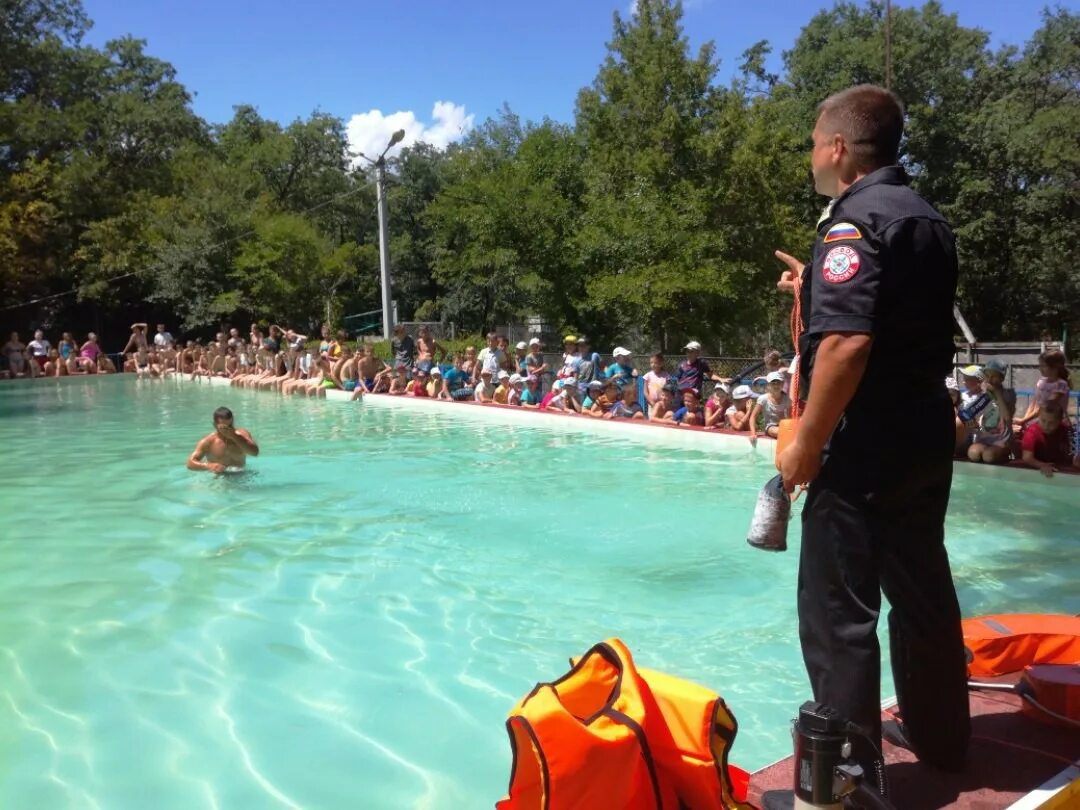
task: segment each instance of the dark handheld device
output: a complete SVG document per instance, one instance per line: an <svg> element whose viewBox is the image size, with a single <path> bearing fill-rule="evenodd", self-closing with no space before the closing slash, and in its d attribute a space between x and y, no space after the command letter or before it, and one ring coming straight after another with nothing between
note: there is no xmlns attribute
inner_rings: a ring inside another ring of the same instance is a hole
<svg viewBox="0 0 1080 810"><path fill-rule="evenodd" d="M863 781L864 769L851 758L850 734L864 735L861 729L848 721L832 708L814 701L808 701L800 707L798 719L793 723L794 756L794 791L769 791L762 797L766 810L840 810L849 796L857 802L857 806L879 810L896 810L883 796L886 788L883 762L879 759L875 764L881 794Z"/></svg>
<svg viewBox="0 0 1080 810"><path fill-rule="evenodd" d="M778 474L767 482L760 492L757 501L746 541L753 547L768 551L785 551L787 547L787 534L791 511L791 498L784 489L782 477Z"/></svg>
<svg viewBox="0 0 1080 810"><path fill-rule="evenodd" d="M834 774L837 768L849 759L851 746L847 738L846 721L833 710L823 704L808 701L800 707L799 716L793 728L795 767L795 794L800 800L813 806L831 806L840 801L834 788Z"/></svg>

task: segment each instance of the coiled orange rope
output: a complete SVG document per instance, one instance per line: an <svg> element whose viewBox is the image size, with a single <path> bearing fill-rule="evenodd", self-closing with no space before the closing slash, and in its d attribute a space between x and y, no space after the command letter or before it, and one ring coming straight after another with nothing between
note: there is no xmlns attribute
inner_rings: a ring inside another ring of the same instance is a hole
<svg viewBox="0 0 1080 810"><path fill-rule="evenodd" d="M801 408L800 393L801 373L801 364L799 354L799 344L803 329L801 314L801 285L802 281L800 275L793 275L793 283L794 301L790 316L790 331L793 348L795 353L794 368L790 388L790 396L792 403L792 419L797 423Z"/></svg>

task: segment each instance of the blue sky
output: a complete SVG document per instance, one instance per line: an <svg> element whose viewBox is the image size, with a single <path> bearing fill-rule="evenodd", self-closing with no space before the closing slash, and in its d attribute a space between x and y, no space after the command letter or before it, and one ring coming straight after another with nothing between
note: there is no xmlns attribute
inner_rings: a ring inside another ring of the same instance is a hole
<svg viewBox="0 0 1080 810"><path fill-rule="evenodd" d="M571 121L577 91L592 80L604 55L615 9L625 14L631 0L548 0L542 3L519 0L299 0L83 0L94 26L87 38L92 45L128 33L148 41L148 52L174 64L180 80L195 94L195 112L214 123L230 119L234 104L251 103L265 116L285 123L319 109L352 121L350 134L357 148L369 149L387 133L403 125L412 137L444 143L495 112L505 102L524 118ZM691 0L686 3L685 28L693 46L713 39L721 62L720 80L731 78L744 48L763 37L773 44L775 57L792 44L803 24L829 0ZM944 0L945 10L958 13L961 23L989 30L995 43L1023 43L1039 25L1041 4L1027 0Z"/></svg>

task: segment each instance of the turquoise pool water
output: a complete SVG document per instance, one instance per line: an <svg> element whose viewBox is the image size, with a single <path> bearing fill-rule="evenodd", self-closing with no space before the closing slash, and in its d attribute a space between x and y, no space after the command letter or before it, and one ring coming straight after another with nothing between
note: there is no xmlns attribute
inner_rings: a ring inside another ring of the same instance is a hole
<svg viewBox="0 0 1080 810"><path fill-rule="evenodd" d="M5 482L0 494L0 807L83 808L489 808L505 789L511 759L503 725L506 710L538 680L560 675L567 657L610 635L622 636L641 663L701 681L724 694L741 723L732 759L752 769L789 750L788 718L807 695L794 627L795 553L770 555L749 549L744 540L749 511L772 463L741 445L708 452L561 432L558 420L538 419L536 428L473 421L452 408L424 414L362 404L289 400L265 393L127 378L0 384L0 437ZM1080 612L1074 489L958 475L948 529L961 598L966 613L1023 610ZM264 448L247 477L220 479L186 471L183 462L219 404L230 405Z"/></svg>

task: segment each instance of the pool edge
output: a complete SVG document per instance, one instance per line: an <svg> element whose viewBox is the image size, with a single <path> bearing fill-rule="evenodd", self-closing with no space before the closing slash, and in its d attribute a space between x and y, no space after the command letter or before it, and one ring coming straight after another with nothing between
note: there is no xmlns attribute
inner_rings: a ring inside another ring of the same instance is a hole
<svg viewBox="0 0 1080 810"><path fill-rule="evenodd" d="M507 424L537 424L531 420L540 418L550 425L556 421L570 432L586 434L597 433L627 437L645 444L659 444L701 450L742 448L771 462L774 457L775 440L759 436L756 448L751 448L746 437L724 432L652 424L644 422L606 420L495 405L484 405L404 396L370 395L362 400L366 406L432 411L453 406L457 414L476 420ZM954 470L964 475L993 477L1013 481L1036 481L1047 486L1080 488L1080 474L1060 473L1050 478L1041 477L1035 470L1013 466L977 464L958 459L954 463ZM232 387L229 380L222 378L199 378L194 381L174 375L170 377L186 384L208 384L220 387ZM327 390L327 401L351 402L351 393L338 390Z"/></svg>

